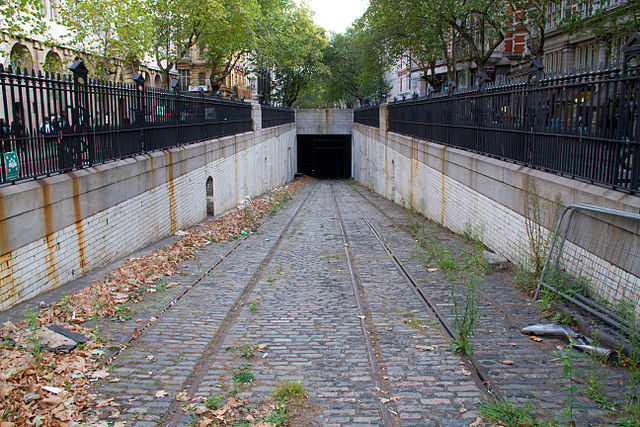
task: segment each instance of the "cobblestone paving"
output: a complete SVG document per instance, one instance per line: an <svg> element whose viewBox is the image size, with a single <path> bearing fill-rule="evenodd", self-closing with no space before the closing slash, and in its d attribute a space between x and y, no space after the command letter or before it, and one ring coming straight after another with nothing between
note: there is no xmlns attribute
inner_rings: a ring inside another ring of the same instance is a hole
<svg viewBox="0 0 640 427"><path fill-rule="evenodd" d="M416 242L397 225L406 221L407 211L359 187L355 191L343 182L321 181L304 189L257 232L239 245L235 242L201 248L197 259L184 263L183 272L167 280L181 283L177 290L193 283L236 244L237 248L126 349L111 367L111 378L119 378L119 382L100 381L94 388L101 398L113 397L121 406L122 419L130 421L129 425L154 425L178 419L182 425L190 421L189 415L174 411L181 405L174 399L183 389L198 397L229 391L232 376L242 367L249 367L257 380L239 390L253 405L263 401L280 382L301 380L308 391L315 425L372 425L459 426L472 424L485 391L465 369L462 359L452 353L442 327L419 300L363 220L355 205L362 209L408 269L439 306L440 310L450 317L449 286L444 275L429 272L415 260ZM519 327L540 320L539 310L513 288L511 272L491 274L485 287L487 300L501 303L481 306L481 327L472 344L477 357L503 392L513 399L532 401L540 413L562 408L558 366L551 360L554 340L535 343L519 334ZM101 322L101 333L117 344L134 332L138 318L147 318L176 295L173 290L140 308L129 322ZM584 400L586 424L601 425L608 422L591 402ZM260 344L268 346L261 352L246 349ZM156 398L155 392L165 390L169 396ZM514 360L514 366L503 365L502 360ZM618 373L607 379L613 383L622 374ZM353 278L350 273L347 252L352 262ZM341 229L337 206L344 226L344 236ZM454 236L442 234L455 243Z"/></svg>
<svg viewBox="0 0 640 427"><path fill-rule="evenodd" d="M483 289L484 300L480 307L480 324L472 343L474 354L503 394L511 400L533 405L535 415L543 419L550 419L553 415L562 420L562 409L566 407L564 397L568 393L560 387L568 385L562 378L562 370L558 363L551 360L556 357L552 351L559 345L566 345L562 340L546 339L542 342L534 342L519 332L522 327L536 323L545 322L537 305L523 293L515 288L513 273L508 271L495 271L487 277ZM403 261L405 266L436 303L439 309L453 322L450 300L450 286L442 272L428 272L416 257L418 249L417 243L406 233L397 232L398 225L406 225L409 217L407 210L358 185L353 188L351 202L359 204ZM576 402L584 408L576 411L579 425L612 425L614 420L581 393ZM617 399L621 397L622 384L628 384L627 369L611 367L601 367L607 373L601 378L608 397ZM422 221L431 233L454 250L464 245L461 239L441 227ZM591 362L584 354L577 352L576 368L588 373ZM515 361L514 365L505 365L502 361ZM579 388L584 389L584 380L580 380ZM369 202L362 202L363 197Z"/></svg>

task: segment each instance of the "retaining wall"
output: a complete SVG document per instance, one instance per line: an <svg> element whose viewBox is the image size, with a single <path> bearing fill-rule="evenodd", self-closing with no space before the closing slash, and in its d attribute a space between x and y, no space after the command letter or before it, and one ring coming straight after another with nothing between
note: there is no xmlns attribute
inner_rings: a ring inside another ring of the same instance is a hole
<svg viewBox="0 0 640 427"><path fill-rule="evenodd" d="M410 207L457 233L461 233L470 228L480 234L484 243L490 248L520 266L528 265L529 241L526 230L527 210L531 205L532 193L537 191L543 225L547 233L554 228L559 202L563 205L584 203L639 213L640 209L640 197L631 195L465 151L393 133L386 131L386 106L381 107L381 129L354 123L353 138L354 179L387 198L406 207ZM611 248L601 248L602 253L595 253L583 248L573 248L571 252L580 254L579 258L590 257L588 264L584 259L580 260L583 274L598 280L605 280L640 288L640 279L617 267L605 252ZM600 295L612 301L616 301L629 291L617 285L616 295ZM615 233L626 231L610 227L608 239L614 243L619 236ZM585 264L590 271L584 271Z"/></svg>
<svg viewBox="0 0 640 427"><path fill-rule="evenodd" d="M178 230L199 223L207 217L206 182L210 176L213 180L213 197L215 214L231 209L248 195L256 196L292 180L296 165L295 124L289 124L261 130L258 109L254 113L255 131L140 156L52 177L0 188L0 310L73 280L90 270L107 264Z"/></svg>
<svg viewBox="0 0 640 427"><path fill-rule="evenodd" d="M347 135L351 134L353 122L353 110L349 109L301 109L296 111L296 122L297 134L318 135Z"/></svg>

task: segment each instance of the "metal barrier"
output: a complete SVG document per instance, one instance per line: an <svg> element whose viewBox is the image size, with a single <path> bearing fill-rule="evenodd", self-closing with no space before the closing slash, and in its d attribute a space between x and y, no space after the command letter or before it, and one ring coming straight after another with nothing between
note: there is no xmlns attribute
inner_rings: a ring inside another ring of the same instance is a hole
<svg viewBox="0 0 640 427"><path fill-rule="evenodd" d="M80 61L72 65L73 76L62 76L47 72L37 74L25 70L0 67L0 183L39 177L86 167L144 153L252 130L251 104L242 102L180 93L177 89L173 92L144 86L144 77L137 75L133 84L107 82L89 78L87 70Z"/></svg>
<svg viewBox="0 0 640 427"><path fill-rule="evenodd" d="M379 105L373 105L371 106L367 106L357 107L354 111L354 116L353 120L354 122L378 128L380 127L380 120Z"/></svg>
<svg viewBox="0 0 640 427"><path fill-rule="evenodd" d="M533 298L537 299L542 288L547 289L595 316L610 326L629 333L632 327L628 319L640 316L640 214L588 205L582 204L567 206L558 220L548 255Z"/></svg>
<svg viewBox="0 0 640 427"><path fill-rule="evenodd" d="M281 125L294 122L295 120L295 113L293 109L288 107L278 107L270 106L265 104L261 106L262 110L261 114L262 116L262 128L267 128Z"/></svg>
<svg viewBox="0 0 640 427"><path fill-rule="evenodd" d="M390 131L444 144L608 187L635 193L640 190L640 122L638 100L640 89L640 67L622 69L621 63L602 69L567 74L539 72L519 79L509 79L501 83L455 90L441 94L434 94L427 98L416 98L393 102L388 105Z"/></svg>

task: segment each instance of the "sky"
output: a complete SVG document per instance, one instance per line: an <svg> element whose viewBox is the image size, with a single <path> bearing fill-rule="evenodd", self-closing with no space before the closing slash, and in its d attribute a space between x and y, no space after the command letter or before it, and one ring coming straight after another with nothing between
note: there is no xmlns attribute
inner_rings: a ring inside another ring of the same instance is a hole
<svg viewBox="0 0 640 427"><path fill-rule="evenodd" d="M314 20L316 24L323 27L328 31L343 33L351 25L354 20L362 15L368 6L369 0L307 0L307 4L314 13ZM301 0L296 0L297 4L301 3Z"/></svg>

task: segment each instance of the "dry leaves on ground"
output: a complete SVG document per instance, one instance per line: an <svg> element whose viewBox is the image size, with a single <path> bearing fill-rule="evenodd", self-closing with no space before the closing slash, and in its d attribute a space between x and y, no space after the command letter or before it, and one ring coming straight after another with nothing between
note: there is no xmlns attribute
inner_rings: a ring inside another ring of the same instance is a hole
<svg viewBox="0 0 640 427"><path fill-rule="evenodd" d="M25 320L17 325L7 321L0 329L0 410L7 425L67 425L73 422L93 422L80 414L96 404L96 396L89 394L89 382L102 379L110 375L104 370L96 370L99 360L104 356L103 344L97 341L95 336L81 326L89 319L112 318L126 308L126 304L141 301L149 289L158 290L158 281L177 273L180 263L195 256L198 249L214 242L223 242L249 234L259 226L259 220L290 198L293 193L308 183L311 179L305 178L271 192L268 196L253 200L249 199L235 210L206 224L181 233L179 240L138 258L130 259L108 276L73 294L68 295L30 318L30 328ZM91 340L69 353L50 353L39 348L31 330L54 324L90 337ZM113 419L119 417L119 410L113 409L108 416Z"/></svg>

